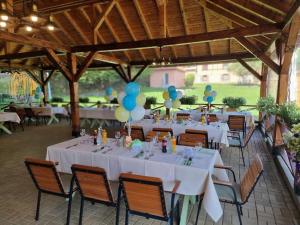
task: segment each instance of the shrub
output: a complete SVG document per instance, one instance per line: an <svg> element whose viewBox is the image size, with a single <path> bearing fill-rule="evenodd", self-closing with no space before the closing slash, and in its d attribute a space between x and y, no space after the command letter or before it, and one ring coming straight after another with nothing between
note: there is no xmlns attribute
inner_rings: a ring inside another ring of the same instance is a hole
<svg viewBox="0 0 300 225"><path fill-rule="evenodd" d="M110 103L113 104L118 104L118 102L117 98L115 98L111 100Z"/></svg>
<svg viewBox="0 0 300 225"><path fill-rule="evenodd" d="M51 102L62 102L65 100L63 98L59 97L53 97L51 100Z"/></svg>
<svg viewBox="0 0 300 225"><path fill-rule="evenodd" d="M87 97L82 97L84 98L79 98L79 102L82 103L89 103L89 98Z"/></svg>
<svg viewBox="0 0 300 225"><path fill-rule="evenodd" d="M194 73L190 73L186 75L185 80L185 86L188 87L192 87L194 83L195 79L195 74Z"/></svg>
<svg viewBox="0 0 300 225"><path fill-rule="evenodd" d="M197 99L197 97L195 96L183 96L180 100L182 104L189 105L194 105L196 103Z"/></svg>
<svg viewBox="0 0 300 225"><path fill-rule="evenodd" d="M246 102L245 98L241 97L226 97L224 98L223 98L222 102L230 108L236 109L240 107L241 106L246 104Z"/></svg>
<svg viewBox="0 0 300 225"><path fill-rule="evenodd" d="M282 105L281 104L278 108L277 116L278 114L284 121L287 125L288 127L292 127L293 124L296 124L300 122L300 110L296 105L294 102L289 102L291 103L286 103Z"/></svg>
<svg viewBox="0 0 300 225"><path fill-rule="evenodd" d="M157 98L155 97L147 97L146 100L145 107L144 105L145 109L150 109L151 108L151 104L156 104L157 102Z"/></svg>
<svg viewBox="0 0 300 225"><path fill-rule="evenodd" d="M265 112L267 116L274 115L276 114L277 110L277 109L274 98L271 96L267 96L269 97L262 97L258 100L257 105L257 109L261 112Z"/></svg>

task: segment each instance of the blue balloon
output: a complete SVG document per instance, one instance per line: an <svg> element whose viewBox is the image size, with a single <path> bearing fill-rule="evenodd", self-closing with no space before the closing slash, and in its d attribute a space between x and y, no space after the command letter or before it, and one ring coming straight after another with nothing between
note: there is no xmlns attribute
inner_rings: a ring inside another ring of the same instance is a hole
<svg viewBox="0 0 300 225"><path fill-rule="evenodd" d="M111 96L113 91L112 87L107 87L109 88L106 88L105 92L107 96Z"/></svg>
<svg viewBox="0 0 300 225"><path fill-rule="evenodd" d="M175 91L176 93L176 89L175 86L169 86L168 89L169 95L170 93Z"/></svg>
<svg viewBox="0 0 300 225"><path fill-rule="evenodd" d="M127 95L131 95L135 96L139 95L140 91L140 87L138 83L134 82L131 82L127 84L125 88L125 92Z"/></svg>
<svg viewBox="0 0 300 225"><path fill-rule="evenodd" d="M212 86L210 85L206 85L205 90L206 91L211 91L212 90Z"/></svg>
<svg viewBox="0 0 300 225"><path fill-rule="evenodd" d="M122 104L123 102L123 106L126 110L131 111L136 107L136 96L132 95L126 95L123 99Z"/></svg>
<svg viewBox="0 0 300 225"><path fill-rule="evenodd" d="M35 91L35 93L39 93L38 94L41 92L41 88L42 87L38 86Z"/></svg>
<svg viewBox="0 0 300 225"><path fill-rule="evenodd" d="M172 100L176 100L177 96L177 94L176 90L171 92L170 91L169 95Z"/></svg>
<svg viewBox="0 0 300 225"><path fill-rule="evenodd" d="M212 103L214 99L213 98L212 96L208 96L207 98L207 102L210 103Z"/></svg>

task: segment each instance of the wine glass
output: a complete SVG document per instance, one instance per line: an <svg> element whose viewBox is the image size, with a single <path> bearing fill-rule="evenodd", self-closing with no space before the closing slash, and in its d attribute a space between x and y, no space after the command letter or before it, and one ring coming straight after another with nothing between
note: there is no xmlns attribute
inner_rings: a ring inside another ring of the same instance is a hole
<svg viewBox="0 0 300 225"><path fill-rule="evenodd" d="M82 137L86 135L86 133L85 129L81 129L80 132L80 136Z"/></svg>

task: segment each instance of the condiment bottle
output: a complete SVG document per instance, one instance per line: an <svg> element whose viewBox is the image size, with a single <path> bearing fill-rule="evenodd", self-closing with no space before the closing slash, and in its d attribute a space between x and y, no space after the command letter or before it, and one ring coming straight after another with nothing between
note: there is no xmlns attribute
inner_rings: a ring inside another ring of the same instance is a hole
<svg viewBox="0 0 300 225"><path fill-rule="evenodd" d="M171 140L172 146L172 152L175 153L176 153L176 139L174 135Z"/></svg>
<svg viewBox="0 0 300 225"><path fill-rule="evenodd" d="M167 152L167 141L166 137L163 137L162 142L162 152L165 153Z"/></svg>
<svg viewBox="0 0 300 225"><path fill-rule="evenodd" d="M102 138L103 144L107 144L107 133L105 129L103 129L102 134Z"/></svg>

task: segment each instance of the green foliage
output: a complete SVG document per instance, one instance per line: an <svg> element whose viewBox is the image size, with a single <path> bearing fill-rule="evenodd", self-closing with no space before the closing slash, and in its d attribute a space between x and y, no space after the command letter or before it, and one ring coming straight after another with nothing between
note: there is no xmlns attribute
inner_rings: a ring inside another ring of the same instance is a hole
<svg viewBox="0 0 300 225"><path fill-rule="evenodd" d="M151 67L150 69L149 67L145 69L142 73L136 80L140 85L145 86L150 86L150 75L151 75L153 71ZM138 69L134 69L132 70L133 74L136 74L138 71Z"/></svg>
<svg viewBox="0 0 300 225"><path fill-rule="evenodd" d="M111 100L110 103L113 104L118 104L118 102L117 98L115 98Z"/></svg>
<svg viewBox="0 0 300 225"><path fill-rule="evenodd" d="M195 104L197 100L197 96L183 96L180 100L182 104L189 105L193 105Z"/></svg>
<svg viewBox="0 0 300 225"><path fill-rule="evenodd" d="M61 97L52 97L51 102L58 102L56 103L64 102L64 99Z"/></svg>
<svg viewBox="0 0 300 225"><path fill-rule="evenodd" d="M89 103L89 98L87 97L81 97L80 99L79 97L79 102L82 103Z"/></svg>
<svg viewBox="0 0 300 225"><path fill-rule="evenodd" d="M241 106L245 105L246 103L246 102L245 98L241 97L226 97L224 98L223 98L222 102L230 108L237 109Z"/></svg>
<svg viewBox="0 0 300 225"><path fill-rule="evenodd" d="M257 105L257 109L261 112L265 112L267 116L274 115L277 113L277 106L276 106L274 98L271 96L267 96L269 97L262 97L258 100Z"/></svg>
<svg viewBox="0 0 300 225"><path fill-rule="evenodd" d="M277 113L284 121L289 127L292 127L292 125L300 122L300 110L296 105L294 102L290 102L279 106L278 108L278 112Z"/></svg>
<svg viewBox="0 0 300 225"><path fill-rule="evenodd" d="M185 86L188 87L192 87L194 83L195 79L195 74L193 73L188 73L185 78Z"/></svg>
<svg viewBox="0 0 300 225"><path fill-rule="evenodd" d="M146 103L144 103L149 105L152 104L156 104L157 102L157 98L155 97L147 97L146 99Z"/></svg>
<svg viewBox="0 0 300 225"><path fill-rule="evenodd" d="M300 161L300 123L296 124L294 124L291 130L291 132L287 132L283 134L283 137L284 141L287 145L289 149L289 150L293 151L297 153L297 160Z"/></svg>
<svg viewBox="0 0 300 225"><path fill-rule="evenodd" d="M242 76L246 76L250 74L250 73L244 66L239 63L230 63L228 67L228 71L237 75ZM262 66L260 61L258 60L254 61L251 61L247 62L253 69L259 72L260 71Z"/></svg>
<svg viewBox="0 0 300 225"><path fill-rule="evenodd" d="M95 70L89 70L84 73L84 75L80 78L79 82L80 86L81 89L90 90L98 90L103 89L108 86L111 86L116 83L121 82L121 78L119 76L115 71L111 70L101 70L103 71Z"/></svg>

